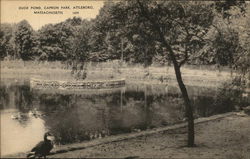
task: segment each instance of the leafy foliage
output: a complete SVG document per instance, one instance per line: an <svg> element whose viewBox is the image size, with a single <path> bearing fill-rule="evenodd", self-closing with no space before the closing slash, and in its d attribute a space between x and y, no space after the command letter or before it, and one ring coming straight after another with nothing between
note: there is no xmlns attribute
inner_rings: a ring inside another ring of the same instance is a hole
<svg viewBox="0 0 250 159"><path fill-rule="evenodd" d="M137 1L129 1L115 2L109 1L105 2L96 18L89 21L74 17L57 24L49 24L44 26L38 31L33 30L26 20L22 21L17 25L1 24L0 42L1 56L2 59L8 55L14 58L21 58L25 60L33 59L55 61L55 60L66 61L71 65L74 61L78 62L91 61L124 60L133 63L142 63L146 66L150 65L153 61L164 64L169 63L170 59L168 49L164 46L156 28L152 21L153 20L159 25L158 29L163 34L166 41L171 47L175 55L179 66L181 66L186 63L191 64L214 64L231 66L246 71L249 67L248 63L249 49L249 28L248 24L243 22L249 18L249 6L243 1L237 1L233 0L211 2L187 1L154 1L146 0L142 5L148 12L146 18L144 13L138 6Z"/></svg>
<svg viewBox="0 0 250 159"><path fill-rule="evenodd" d="M28 22L29 21L24 20L17 24L17 27L14 33L14 39L16 50L21 59L25 60L29 60L33 59L34 54L35 54L34 50L35 42L34 32L32 28Z"/></svg>
<svg viewBox="0 0 250 159"><path fill-rule="evenodd" d="M249 64L250 58L250 21L248 20L250 17L250 6L249 4L246 8L246 13L244 17L244 18L239 19L239 18L236 19L235 24L236 26L234 27L238 30L239 42L242 49L239 55L235 61L235 66L238 70L240 72L244 75L246 75L248 72L248 79L250 79L250 62Z"/></svg>
<svg viewBox="0 0 250 159"><path fill-rule="evenodd" d="M51 25L44 26L40 31L39 29L39 39L41 51L41 54L45 57L50 61L59 60L65 60L71 56L70 54L72 50L72 43L74 38L74 34L75 30L74 29L70 24L66 23L58 23L60 24L53 25L49 24Z"/></svg>
<svg viewBox="0 0 250 159"><path fill-rule="evenodd" d="M241 49L239 44L238 31L237 33L234 29L228 28L227 29L221 30L220 31L216 33L215 38L212 45L214 48L215 53L214 57L216 61L216 63L222 65L227 66L231 66L235 63L235 59L238 55L236 54L240 52L237 50Z"/></svg>
<svg viewBox="0 0 250 159"><path fill-rule="evenodd" d="M14 54L13 38L13 26L9 24L1 24L0 37L0 59L2 59L7 56L14 56L15 52Z"/></svg>
<svg viewBox="0 0 250 159"><path fill-rule="evenodd" d="M204 45L204 41L202 38L208 30L208 28L211 24L214 16L209 5L204 5L204 3L190 3L170 1L166 2L161 2L147 1L144 6L148 9L148 20L138 8L136 2L122 2L118 3L110 9L111 17L110 27L125 38L132 47L131 51L133 55L130 59L134 56L135 62L150 64L154 56L157 55L157 56L166 54L166 48L162 47L162 42L157 32L155 32L156 28L151 24L149 19L157 19L157 24L158 22L160 31L162 32L175 53L180 65L193 58L196 51L200 49Z"/></svg>
<svg viewBox="0 0 250 159"><path fill-rule="evenodd" d="M229 18L229 17L233 15L230 12L230 11L233 7L237 7L241 10L239 11L244 14L246 12L245 7L245 1L243 0L230 0L220 1L221 0L215 2L215 7L218 12L222 14L223 18Z"/></svg>
<svg viewBox="0 0 250 159"><path fill-rule="evenodd" d="M216 106L214 111L216 111L220 113L223 113L228 111L240 109L242 107L249 105L249 101L241 95L243 94L246 87L246 81L239 76L237 77L235 77L232 81L224 83L224 85L220 88L219 89L215 97L216 97L213 105Z"/></svg>

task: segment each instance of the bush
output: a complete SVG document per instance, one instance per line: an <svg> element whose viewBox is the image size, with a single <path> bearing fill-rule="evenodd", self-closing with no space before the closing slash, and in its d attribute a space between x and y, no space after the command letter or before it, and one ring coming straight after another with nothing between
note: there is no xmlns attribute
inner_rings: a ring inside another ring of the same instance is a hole
<svg viewBox="0 0 250 159"><path fill-rule="evenodd" d="M222 113L234 110L239 110L248 105L249 103L246 98L243 97L243 93L244 93L246 87L246 83L245 80L240 77L236 77L230 82L228 82L224 83L222 87L218 90L216 95L214 104L215 108L215 111L218 113Z"/></svg>

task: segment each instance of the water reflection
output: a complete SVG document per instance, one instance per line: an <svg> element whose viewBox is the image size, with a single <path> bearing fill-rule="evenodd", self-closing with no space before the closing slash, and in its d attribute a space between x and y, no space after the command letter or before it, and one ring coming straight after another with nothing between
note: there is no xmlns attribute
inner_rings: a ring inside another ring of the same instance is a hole
<svg viewBox="0 0 250 159"><path fill-rule="evenodd" d="M57 144L63 144L95 139L104 137L110 135L143 130L167 125L182 121L184 117L184 112L183 101L177 91L170 87L139 85L129 85L124 88L113 91L105 91L101 92L97 90L94 92L89 91L81 92L70 92L50 90L31 90L28 84L22 84L20 85L1 85L0 91L1 97L0 103L1 113L1 142L3 155L23 151L27 151L39 141L42 137L45 131L52 131L56 138ZM191 96L195 111L195 116L208 116L217 113L216 108L212 106L214 97L200 96L194 95L197 90L199 95L201 89L192 88ZM19 112L20 117L14 118ZM171 94L165 92L172 92Z"/></svg>

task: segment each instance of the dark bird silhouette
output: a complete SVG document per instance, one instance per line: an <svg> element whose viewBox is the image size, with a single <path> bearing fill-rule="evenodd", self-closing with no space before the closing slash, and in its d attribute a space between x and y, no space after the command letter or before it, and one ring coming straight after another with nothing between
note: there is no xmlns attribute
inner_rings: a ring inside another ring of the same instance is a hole
<svg viewBox="0 0 250 159"><path fill-rule="evenodd" d="M27 155L27 158L34 158L38 157L38 158L42 157L46 158L46 157L50 152L52 149L54 145L53 143L54 137L48 132L44 134L44 141L39 142Z"/></svg>

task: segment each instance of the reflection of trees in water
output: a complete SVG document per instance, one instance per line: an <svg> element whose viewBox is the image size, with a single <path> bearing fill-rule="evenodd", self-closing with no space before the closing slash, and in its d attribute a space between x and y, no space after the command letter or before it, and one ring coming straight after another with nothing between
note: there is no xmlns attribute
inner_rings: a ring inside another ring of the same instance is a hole
<svg viewBox="0 0 250 159"><path fill-rule="evenodd" d="M7 109L14 108L19 110L21 112L17 120L16 118L16 122L18 122L21 126L26 127L30 122L30 118L27 113L30 109L31 109L32 105L33 96L28 85L11 85L9 86L5 85L1 85L0 92L0 103L1 109ZM15 115L17 114L12 114Z"/></svg>
<svg viewBox="0 0 250 159"><path fill-rule="evenodd" d="M43 95L38 95L38 99L36 100L39 100L39 108L40 110L45 112L46 113L50 113L59 110L67 110L69 108L74 107L74 103L75 99L74 95L70 95L54 94L41 94Z"/></svg>
<svg viewBox="0 0 250 159"><path fill-rule="evenodd" d="M108 104L110 108L110 113L109 111L110 119L109 127L111 130L111 134L116 134L133 131L133 129L143 129L147 128L147 126L151 124L151 109L150 109L152 101L150 96L146 97L147 96L144 92L140 91L139 92L135 91L128 91L124 92L113 94L113 100L109 100Z"/></svg>
<svg viewBox="0 0 250 159"><path fill-rule="evenodd" d="M137 94L138 92L130 92L124 94L122 99L120 93L116 93L107 95L89 96L70 95L66 96L62 95L43 95L38 98L42 100L40 103L40 107L47 111L53 111L53 113L49 113L44 118L46 124L56 135L59 141L62 143L76 142L88 139L93 135L98 137L108 135L110 130L112 134L122 133L131 131L131 129L136 128L144 129L150 119L151 110L149 108L151 104L150 98L149 96L148 101L146 106L144 100L144 93Z"/></svg>
<svg viewBox="0 0 250 159"><path fill-rule="evenodd" d="M18 119L19 124L24 127L28 126L28 125L31 121L30 117L27 113L31 110L33 106L32 103L33 99L33 95L31 91L30 92L30 87L27 85L22 85L20 86L11 86L13 87L12 90L14 90L15 97L15 103L14 103L16 108L21 112L21 117L22 118Z"/></svg>
<svg viewBox="0 0 250 159"><path fill-rule="evenodd" d="M215 94L214 97L200 96L195 97L194 101L194 105L195 109L194 109L198 115L199 116L205 117L217 114L228 112L234 110L234 108L236 104L231 102L230 98L233 96L229 96L225 98L219 96L219 99L217 94Z"/></svg>
<svg viewBox="0 0 250 159"><path fill-rule="evenodd" d="M83 129L79 124L79 117L75 109L67 109L67 107L64 111L62 110L58 110L52 114L48 115L44 118L45 120L46 126L48 126L56 137L57 141L63 144L65 143L76 142L81 139L78 134L78 133L82 132L82 128Z"/></svg>
<svg viewBox="0 0 250 159"><path fill-rule="evenodd" d="M33 105L32 104L33 99L33 95L31 91L30 92L30 87L27 85L22 85L18 87L17 88L17 89L15 93L15 102L16 102L15 104L18 109L22 112L28 112L31 108L32 110Z"/></svg>
<svg viewBox="0 0 250 159"><path fill-rule="evenodd" d="M155 127L162 126L172 124L177 122L184 118L183 104L183 100L182 99L175 96L167 95L158 95L153 97L152 112L152 120L153 124L151 125L157 126Z"/></svg>
<svg viewBox="0 0 250 159"><path fill-rule="evenodd" d="M3 109L8 105L9 101L9 95L7 91L6 85L0 85L0 109Z"/></svg>
<svg viewBox="0 0 250 159"><path fill-rule="evenodd" d="M185 117L183 103L183 101L178 94L151 94L149 89L153 89L145 87L144 91L131 91L133 90L117 92L110 94L88 95L80 95L72 94L68 95L62 94L34 94L33 105L37 105L41 111L46 114L43 118L48 129L52 131L57 138L57 141L63 144L88 140L93 137L99 137L104 135L102 134L116 134L130 132L136 129L144 129L162 126L172 124L181 120ZM201 114L202 117L210 114L211 110L209 106L209 102L210 98L204 97L205 98L195 97L193 101L196 114ZM25 97L20 101L24 101L28 96L27 94L25 99ZM25 105L29 105L29 99Z"/></svg>
<svg viewBox="0 0 250 159"><path fill-rule="evenodd" d="M212 115L212 114L216 114L217 105L213 105L214 101L215 101L214 97L197 96L195 97L193 97L192 100L194 108L194 113L198 116L206 117Z"/></svg>
<svg viewBox="0 0 250 159"><path fill-rule="evenodd" d="M95 98L96 101L90 100L90 98L82 97L78 95L46 95L44 94L40 96L40 108L45 111L47 115L44 118L46 126L54 133L56 137L58 142L62 144L81 141L89 139L91 135L100 135L100 133L104 134L104 130L106 130L105 121L105 109L107 108L103 99L99 98Z"/></svg>
<svg viewBox="0 0 250 159"><path fill-rule="evenodd" d="M82 141L111 134L116 134L130 132L136 129L143 129L157 127L172 124L183 119L185 115L184 112L183 101L178 94L168 94L160 93L156 94L152 93L155 87L142 87L140 90L134 89L107 94L90 95L70 94L40 94L39 92L31 91L28 85L24 85L20 86L14 85L9 86L1 85L0 90L0 103L1 109L12 108L17 108L26 115L28 111L36 108L41 111L46 116L41 116L45 122L46 127L54 133L57 139L57 141L63 144ZM224 109L225 105L217 105L213 97L197 97L191 97L194 105L194 113L200 116L208 116L219 112ZM29 116L25 116L20 120L16 120L24 127L28 125L30 121Z"/></svg>

